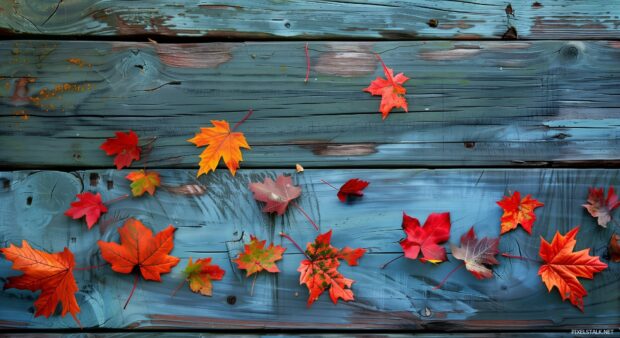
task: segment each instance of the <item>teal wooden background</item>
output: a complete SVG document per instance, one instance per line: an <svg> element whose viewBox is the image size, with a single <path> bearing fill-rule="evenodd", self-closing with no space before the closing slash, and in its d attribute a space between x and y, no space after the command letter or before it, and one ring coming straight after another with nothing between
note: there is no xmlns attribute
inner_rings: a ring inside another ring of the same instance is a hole
<svg viewBox="0 0 620 338"><path fill-rule="evenodd" d="M214 296L207 299L183 289L173 299L168 296L181 279L180 266L164 277L163 283L141 282L127 310L121 309L134 280L105 268L76 272L84 332L150 330L175 332L237 329L257 333L319 329L320 333L373 332L456 332L457 336L490 336L499 331L512 331L521 336L564 335L575 329L617 329L620 322L620 266L608 261L607 242L616 228L600 229L582 207L589 186L619 186L620 140L620 1L512 1L515 17L505 15L506 2L488 1L164 1L46 1L0 0L0 233L0 247L27 239L37 248L55 252L66 246L76 254L78 266L102 264L95 242L100 238L116 240L116 228L128 217L137 217L156 231L171 224L177 227L174 253L185 264L189 257L211 256L227 272L224 280L214 283ZM536 259L541 236L548 239L579 224L578 249L588 248L610 265L608 269L583 283L588 291L584 314L562 300L556 290L548 294L534 264L501 258L494 280L477 281L465 270L455 273L441 290L431 290L457 263L453 261L435 266L401 258L381 271L380 266L400 254L402 211L423 220L431 212L451 211L453 244L472 224L480 235L498 236L501 209L494 203L514 189L543 200L532 237L520 230L503 236L500 249ZM289 244L278 275L259 275L252 297L249 280L230 263L251 233L280 243L279 231L285 230L303 245L317 234L294 210L278 218L262 214L246 183L282 173L291 174L303 190L300 203L324 230L334 229L333 244L367 248L368 252L357 267L341 267L354 283L356 302L333 304L324 296L309 309L305 307L307 289L299 284L296 269L302 256ZM154 195L117 202L102 219L108 225L87 231L84 224L62 215L78 191L101 192L106 200L129 192L124 172L113 170L112 161L97 147L115 131L133 129L145 140L158 137L137 167L159 169L166 185ZM240 120L251 107L255 114L240 127L252 146L234 179L226 169L195 179L199 150L185 141L212 119ZM60 330L79 332L71 317L34 318L32 304L36 294L9 289L0 291L0 333ZM384 122L378 110L379 99L361 91L383 71L372 53L378 53L391 68L412 78L407 84L410 113L394 110ZM321 178L337 186L353 176L371 181L364 198L343 205ZM181 195L175 187L189 184L202 185L206 193L196 196ZM19 272L10 269L10 263L0 259L0 284ZM311 68L309 83L305 83L305 41L309 41ZM518 41L502 39L509 26L516 27ZM303 174L293 173L296 162L307 168Z"/></svg>

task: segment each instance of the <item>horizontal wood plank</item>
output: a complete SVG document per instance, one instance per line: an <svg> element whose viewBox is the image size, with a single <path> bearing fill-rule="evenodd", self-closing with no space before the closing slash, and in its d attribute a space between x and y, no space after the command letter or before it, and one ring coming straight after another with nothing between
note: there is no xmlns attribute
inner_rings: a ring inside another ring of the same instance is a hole
<svg viewBox="0 0 620 338"><path fill-rule="evenodd" d="M620 7L616 0L540 0L510 0L513 16L507 15L507 1L403 0L399 1L381 0L350 1L346 0L303 0L281 1L259 0L196 1L186 0L163 0L147 2L124 0L97 1L93 0L67 1L55 0L26 1L22 0L10 1L0 1L0 28L5 35L28 34L71 36L107 36L122 37L139 36L228 38L245 40L268 39L502 39L509 26L515 26L517 37L528 39L616 39L620 37Z"/></svg>
<svg viewBox="0 0 620 338"><path fill-rule="evenodd" d="M130 192L125 172L109 170L70 172L42 171L0 172L0 242L3 247L26 239L36 248L59 252L66 246L75 254L78 267L103 264L95 242L99 239L118 240L116 229L126 217L137 217L157 232L170 224L176 226L174 255L182 259L181 264L163 278L163 283L141 281L127 309L121 310L131 288L133 277L112 272L109 267L75 272L80 289L77 297L82 310L78 317L86 328L176 329L253 328L290 329L367 329L455 331L514 330L528 331L617 328L620 317L620 264L608 262L607 245L614 228L601 228L582 208L589 186L619 185L620 170L535 169L521 170L492 169L470 170L308 170L302 174L293 174L293 180L304 189L298 202L320 226L322 231L333 229L332 243L338 247L350 246L367 248L368 252L357 267L342 266L339 270L354 281L355 301L333 305L325 294L310 308L306 308L307 290L299 285L297 267L303 256L289 243L277 235L284 230L303 245L314 238L316 232L294 208L281 217L264 215L247 188L248 183L292 171L272 170L240 170L235 178L222 169L197 181L193 170L162 170L162 180L166 187L158 190L154 196L122 200L111 205L110 210L90 232L82 221L74 221L63 215L76 193L86 190L101 193L106 201ZM457 243L460 236L473 226L480 237L498 235L501 210L495 203L510 190L533 195L546 205L536 211L538 218L531 236L521 229L505 234L500 241L500 251L537 259L541 236L549 240L557 230L563 233L580 224L576 250L586 248L609 264L609 268L583 283L588 292L584 314L567 302L563 302L556 289L549 294L537 273L538 263L501 258L493 279L480 281L463 269L456 272L439 291L432 288L458 264L449 254L450 261L436 266L401 258L382 270L379 266L402 253L397 241L404 236L400 226L403 211L423 220L432 212L450 211L452 220L451 243ZM231 262L251 233L288 247L277 275L260 274L250 297L251 282ZM4 329L76 328L71 317L33 318L33 293L9 289L0 292L0 327ZM188 258L213 257L214 262L226 270L224 280L214 283L214 296L209 298L194 294L184 287L172 298L170 293L182 279L181 271ZM339 203L334 190L320 181L325 180L337 186L353 176L371 181L364 197L351 203ZM178 186L201 183L207 190L202 196L180 195ZM20 273L10 269L10 263L3 259L0 263L0 283Z"/></svg>
<svg viewBox="0 0 620 338"><path fill-rule="evenodd" d="M463 166L609 165L620 161L620 44L615 41L587 42L355 42L319 42L310 44L311 72L310 83L304 83L306 64L303 43L244 43L166 44L107 42L27 41L0 41L0 75L0 165L7 169L112 167L112 160L97 147L117 130L135 130L146 144L156 136L150 152L139 165L175 168L197 167L200 150L186 141L202 128L210 125L210 120L223 119L236 123L253 107L255 114L239 128L246 136L253 150L244 151L243 168L293 167L296 162L308 167ZM362 91L375 77L384 75L374 53L379 53L390 67L411 77L407 84L410 113L394 110L384 122L378 110L380 99Z"/></svg>

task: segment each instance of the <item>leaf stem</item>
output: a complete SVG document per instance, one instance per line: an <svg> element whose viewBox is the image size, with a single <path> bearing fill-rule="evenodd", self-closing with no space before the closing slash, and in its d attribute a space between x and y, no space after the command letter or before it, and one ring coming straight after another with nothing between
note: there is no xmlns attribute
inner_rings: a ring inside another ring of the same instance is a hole
<svg viewBox="0 0 620 338"><path fill-rule="evenodd" d="M111 200L107 201L104 202L105 205L113 204L114 203L125 199L129 197L129 195L127 194L125 194Z"/></svg>
<svg viewBox="0 0 620 338"><path fill-rule="evenodd" d="M433 290L438 289L444 284L451 275L461 268L465 266L465 263L461 263L446 275L446 276L438 285L433 288Z"/></svg>
<svg viewBox="0 0 620 338"><path fill-rule="evenodd" d="M501 256L509 258L519 259L521 260L525 260L533 262L540 263L540 261L533 259L521 256L512 255L507 253L502 253Z"/></svg>
<svg viewBox="0 0 620 338"><path fill-rule="evenodd" d="M298 245L296 241L295 241L287 234L283 232L281 232L278 234L282 237L284 237L290 241L299 251L305 255L307 259L311 260L307 253Z"/></svg>
<svg viewBox="0 0 620 338"><path fill-rule="evenodd" d="M331 184L322 179L321 178L321 182L322 182L326 184L332 188L337 191L338 191L340 190Z"/></svg>
<svg viewBox="0 0 620 338"><path fill-rule="evenodd" d="M254 276L253 281L251 287L251 291L250 296L253 296L254 288L257 278L258 273L254 273Z"/></svg>
<svg viewBox="0 0 620 338"><path fill-rule="evenodd" d="M182 280L181 283L178 284L173 291L170 297L171 297L171 298L175 296L176 294L184 284L185 284L186 280Z"/></svg>
<svg viewBox="0 0 620 338"><path fill-rule="evenodd" d="M298 209L313 226L317 232L318 230L319 232L319 228L318 226L310 217L304 210L301 206L299 206L295 201L291 201L292 205Z"/></svg>
<svg viewBox="0 0 620 338"><path fill-rule="evenodd" d="M123 309L126 309L134 293L137 286L138 281L138 277L139 277L137 273L135 273L135 276L132 289L129 296L126 301L125 305L124 305Z"/></svg>
<svg viewBox="0 0 620 338"><path fill-rule="evenodd" d="M309 78L311 64L310 66L310 60L308 48L308 44L306 41L305 46L305 50L306 62L307 66L305 79L304 82L307 83Z"/></svg>
<svg viewBox="0 0 620 338"><path fill-rule="evenodd" d="M249 118L253 113L253 109L249 109L248 113L246 114L244 118L235 124L232 130L234 131L235 130Z"/></svg>
<svg viewBox="0 0 620 338"><path fill-rule="evenodd" d="M405 254L402 254L396 257L397 258L392 259L381 266L380 265L380 269L383 269L393 262L405 256L403 255Z"/></svg>

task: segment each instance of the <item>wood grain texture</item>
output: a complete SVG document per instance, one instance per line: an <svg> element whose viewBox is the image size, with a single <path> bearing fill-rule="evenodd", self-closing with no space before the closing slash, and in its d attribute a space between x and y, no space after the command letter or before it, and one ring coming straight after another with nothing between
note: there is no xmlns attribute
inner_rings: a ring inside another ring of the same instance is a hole
<svg viewBox="0 0 620 338"><path fill-rule="evenodd" d="M540 41L536 42L319 42L310 44L311 78L305 85L306 64L303 43L243 43L163 44L112 42L6 41L0 43L0 90L0 165L6 169L64 167L111 167L113 161L97 148L117 130L136 130L144 143L158 137L144 163L151 167L189 168L197 166L200 151L186 140L218 118L237 123L251 107L256 113L238 129L244 132L253 150L245 151L241 168L292 168L296 162L308 167L469 166L603 165L620 161L620 45L617 41L577 42ZM375 77L384 75L373 53L380 53L388 66L413 78L407 84L410 113L395 110L384 122L378 110L380 99L362 91Z"/></svg>
<svg viewBox="0 0 620 338"><path fill-rule="evenodd" d="M537 259L541 236L549 240L557 230L564 233L576 225L582 225L577 240L577 250L587 248L607 262L607 244L614 229L602 229L581 207L590 186L619 185L620 170L529 169L525 170L308 170L293 177L303 190L299 203L320 225L322 231L334 229L333 244L338 247L347 245L369 249L358 267L341 266L341 271L354 280L355 302L332 304L324 294L311 308L306 308L307 289L299 284L296 268L303 257L290 243L281 240L277 234L284 230L303 245L317 234L301 215L291 209L282 217L271 217L262 213L247 187L247 183L280 174L281 170L240 170L235 178L223 170L195 181L193 170L162 170L162 180L169 189L160 189L155 196L116 202L100 221L108 225L87 231L86 226L63 215L76 193L85 190L100 192L106 201L130 191L123 171L108 170L71 172L39 171L1 172L0 177L0 242L3 247L27 239L35 247L56 252L66 246L76 254L78 267L102 264L96 244L97 239L117 240L116 228L129 216L137 217L157 232L170 224L176 226L174 255L182 259L181 265L163 277L163 283L141 281L132 301L124 312L122 306L131 288L132 276L113 273L108 267L76 272L79 288L80 319L84 327L138 329L150 328L169 329L259 328L286 329L365 329L457 331L484 330L566 330L582 328L616 328L620 318L620 265L612 263L592 280L582 281L588 292L584 314L567 302L563 302L555 289L549 294L537 274L538 263L501 258L493 279L478 281L465 270L458 270L441 290L432 289L457 263L453 260L436 266L404 259L397 260L382 271L379 266L402 253L397 241L404 236L400 227L403 211L422 220L431 212L451 211L453 244L472 224L480 236L498 236L501 209L494 203L508 192L516 190L533 195L546 204L537 211L538 218L531 237L521 230L505 234L500 243L501 251ZM231 263L250 233L288 247L277 275L259 275L253 295L249 296L251 281ZM0 327L4 329L25 329L74 328L75 324L70 317L32 318L33 293L10 289L0 291ZM181 279L181 268L189 258L209 256L227 272L224 280L214 283L214 295L210 298L199 296L184 288L173 299L169 295ZM371 181L364 197L351 203L339 203L334 190L320 182L320 178L337 186L353 176ZM169 193L170 187L198 183L206 186L206 193L198 197ZM0 263L0 283L20 272L10 270L10 263L3 259Z"/></svg>
<svg viewBox="0 0 620 338"><path fill-rule="evenodd" d="M30 1L22 0L1 0L0 5L0 26L4 34L33 34L79 36L107 36L124 37L145 35L171 37L181 36L251 40L260 39L448 39L501 39L509 25L515 26L518 38L535 39L616 39L620 37L620 7L617 0L541 0L510 0L515 16L508 18L506 12L507 1L484 0L480 1L442 0L435 1L415 0L392 1L388 0L311 0L274 1L270 0L233 0L221 1L163 0L147 2L124 0L87 0L73 1L51 0Z"/></svg>

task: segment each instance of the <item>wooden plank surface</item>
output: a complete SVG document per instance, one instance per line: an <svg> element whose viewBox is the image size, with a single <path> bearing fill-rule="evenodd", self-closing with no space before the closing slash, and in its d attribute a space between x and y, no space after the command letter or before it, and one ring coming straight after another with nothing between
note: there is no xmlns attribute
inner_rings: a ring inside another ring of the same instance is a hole
<svg viewBox="0 0 620 338"><path fill-rule="evenodd" d="M502 1L486 0L480 1L440 0L436 1L414 0L391 1L387 0L311 0L274 1L270 0L234 0L220 1L164 0L145 2L125 0L87 0L73 1L51 0L30 1L20 0L1 0L0 5L0 28L4 34L31 34L77 36L103 36L126 37L147 35L169 37L187 36L218 39L227 38L250 40L263 39L415 39L501 39L510 24L515 27L519 38L532 39L616 39L620 37L620 2L616 0L522 0ZM508 18L505 11L509 2L512 6L514 17ZM436 19L436 24L428 22Z"/></svg>
<svg viewBox="0 0 620 338"><path fill-rule="evenodd" d="M132 277L112 272L108 267L76 272L79 288L80 320L85 327L139 329L150 328L171 329L257 328L306 329L365 329L454 331L485 330L567 330L579 328L616 328L620 318L620 265L612 263L592 280L581 281L588 291L584 314L567 302L563 302L556 290L549 294L537 274L538 263L501 258L492 280L478 281L465 270L458 270L439 291L432 288L458 264L454 260L437 266L404 259L397 260L382 271L379 266L402 253L397 241L403 236L400 226L403 211L422 220L431 212L450 211L452 220L451 242L456 243L461 235L473 225L480 236L498 236L501 209L494 203L509 191L529 192L546 204L537 211L538 218L531 237L521 230L506 234L500 241L500 250L537 259L541 236L549 240L557 230L564 233L576 225L582 225L577 240L577 249L587 248L607 262L607 244L614 228L602 229L581 207L590 186L619 185L620 170L535 169L523 170L490 169L484 170L309 170L292 178L304 189L299 203L319 224L322 231L334 229L332 244L338 247L347 245L369 249L358 267L342 266L341 271L354 280L355 302L332 304L324 295L310 308L306 308L307 289L299 285L296 269L302 257L289 242L282 242L277 234L284 230L303 245L317 234L302 216L290 209L282 218L264 215L247 188L247 183L280 174L281 170L240 170L235 178L222 169L195 182L195 170L162 170L162 180L168 187L200 183L207 188L203 196L183 196L161 189L153 196L121 201L112 205L101 221L109 225L88 231L85 225L63 215L76 193L86 190L99 192L108 200L129 192L125 172L109 170L71 172L39 171L1 172L0 177L0 243L2 247L26 239L38 248L57 252L66 246L75 253L78 267L102 264L96 244L97 239L117 240L116 228L129 216L137 217L158 232L170 223L176 227L174 255L182 259L181 265L163 277L163 283L142 281L126 311L122 307L131 288ZM257 279L254 295L250 297L250 280L230 263L250 233L282 244L288 248L280 265L282 272L277 275L262 275ZM71 317L33 318L33 293L9 289L0 292L0 325L3 329L50 328L75 328ZM189 257L209 256L226 271L225 279L214 284L214 296L209 298L193 294L184 288L172 299L170 293L181 279L181 268ZM352 203L339 203L332 188L320 183L321 178L337 186L353 176L371 181L364 197ZM0 266L1 283L20 272L11 270L9 261L1 260Z"/></svg>
<svg viewBox="0 0 620 338"><path fill-rule="evenodd" d="M243 43L163 44L112 42L6 41L0 43L0 91L0 165L6 169L64 167L79 168L111 166L111 160L97 147L117 130L136 130L146 144L153 136L158 138L144 163L152 167L195 168L200 151L186 141L213 119L225 119L233 123L240 120L251 107L256 113L238 129L244 132L253 150L245 151L242 168L292 167L296 162L308 167L470 166L605 165L620 160L620 43L615 41L581 42L542 41L534 42L450 42L446 41L358 42L319 42L310 44L311 72L310 83L304 84L306 65L303 43ZM407 84L410 113L395 110L384 122L378 110L380 99L362 91L375 77L384 75L373 53L379 53L389 66L413 78Z"/></svg>

